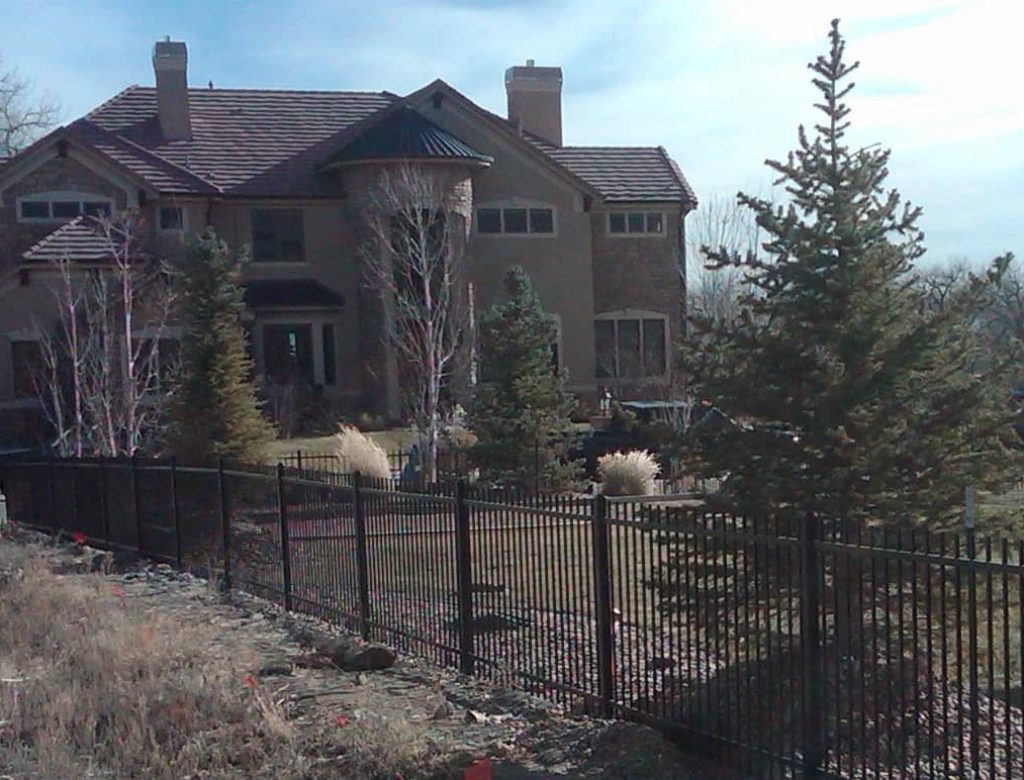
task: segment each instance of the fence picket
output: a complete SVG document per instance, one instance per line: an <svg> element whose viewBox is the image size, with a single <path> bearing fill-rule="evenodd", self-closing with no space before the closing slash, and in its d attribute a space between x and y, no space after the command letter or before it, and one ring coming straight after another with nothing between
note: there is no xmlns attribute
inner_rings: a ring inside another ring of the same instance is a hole
<svg viewBox="0 0 1024 780"><path fill-rule="evenodd" d="M100 543L123 550L125 534L115 512L131 489L140 551L157 557L157 545L146 540L148 529L165 530L140 490L139 478L168 471L176 565L213 534L222 536L224 586L281 596L285 607L325 617L410 652L433 648L436 660L470 674L524 685L556 701L584 700L604 716L634 716L689 733L752 776L894 777L899 775L1024 777L1024 715L1019 697L1024 677L1024 545L977 539L973 527L956 534L853 532L809 514L793 525L777 518L745 519L697 508L606 498L541 498L490 488L470 490L465 483L415 485L323 473L303 457L304 472L278 468L179 467L175 460L0 460L0 483L13 521L51 532L82 531ZM215 480L218 491L190 489L192 479ZM98 491L90 486L91 470L98 469Z"/></svg>

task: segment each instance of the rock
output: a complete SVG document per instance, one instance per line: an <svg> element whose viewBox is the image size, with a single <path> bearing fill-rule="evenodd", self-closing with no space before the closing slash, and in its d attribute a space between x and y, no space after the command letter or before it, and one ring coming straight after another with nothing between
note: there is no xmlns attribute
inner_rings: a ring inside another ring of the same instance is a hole
<svg viewBox="0 0 1024 780"><path fill-rule="evenodd" d="M292 664L287 658L272 658L262 664L257 673L260 677L279 676L291 675L292 671Z"/></svg>
<svg viewBox="0 0 1024 780"><path fill-rule="evenodd" d="M454 709L448 699L442 698L440 702L438 703L430 717L430 719L435 721L446 720L454 715Z"/></svg>
<svg viewBox="0 0 1024 780"><path fill-rule="evenodd" d="M346 657L342 666L347 669L364 670L373 670L386 669L392 667L396 660L395 652L383 644L372 643L363 646Z"/></svg>
<svg viewBox="0 0 1024 780"><path fill-rule="evenodd" d="M385 645L377 643L361 643L352 637L320 637L314 641L314 648L317 654L342 669L356 671L367 671L384 669L392 667L396 660L396 653Z"/></svg>
<svg viewBox="0 0 1024 780"><path fill-rule="evenodd" d="M484 723L488 721L489 719L487 715L481 712L475 711L471 709L467 709L464 718L464 722L468 724Z"/></svg>

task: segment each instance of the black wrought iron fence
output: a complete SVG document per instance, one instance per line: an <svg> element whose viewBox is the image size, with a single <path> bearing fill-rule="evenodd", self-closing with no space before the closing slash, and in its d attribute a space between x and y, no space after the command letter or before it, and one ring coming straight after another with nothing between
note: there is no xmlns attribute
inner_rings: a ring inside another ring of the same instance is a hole
<svg viewBox="0 0 1024 780"><path fill-rule="evenodd" d="M1024 631L1024 543L955 534L864 527L812 517L750 518L712 513L673 499L632 500L582 496L528 496L458 483L414 485L317 470L287 468L184 467L166 459L0 462L0 480L14 521L53 533L80 534L97 546L128 549L220 578L226 587L244 590L481 677L516 685L587 712L640 719L659 726L755 776L826 775L842 777L1024 777Z"/></svg>

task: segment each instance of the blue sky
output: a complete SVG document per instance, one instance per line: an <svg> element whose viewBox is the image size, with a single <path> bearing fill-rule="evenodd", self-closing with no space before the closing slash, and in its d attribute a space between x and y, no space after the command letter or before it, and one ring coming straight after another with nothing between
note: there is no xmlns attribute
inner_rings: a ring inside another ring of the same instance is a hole
<svg viewBox="0 0 1024 780"><path fill-rule="evenodd" d="M700 196L771 191L771 175L763 165L764 157L782 158L795 142L797 124L813 120L814 93L805 64L824 49L829 19L841 17L851 59L862 60L854 95L852 144L881 144L893 149L890 183L924 209L923 225L931 263L962 255L979 262L1010 249L1024 254L1024 102L1019 54L1024 5L1017 0L858 0L854 2L733 0L656 2L470 0L246 2L28 2L0 1L0 55L61 101L66 119L72 119L130 83L151 84L150 46L165 34L189 43L191 83L223 86L387 90L404 94L439 76L487 108L505 114L503 69L530 59L564 68L564 127L566 144L664 145L678 161Z"/></svg>

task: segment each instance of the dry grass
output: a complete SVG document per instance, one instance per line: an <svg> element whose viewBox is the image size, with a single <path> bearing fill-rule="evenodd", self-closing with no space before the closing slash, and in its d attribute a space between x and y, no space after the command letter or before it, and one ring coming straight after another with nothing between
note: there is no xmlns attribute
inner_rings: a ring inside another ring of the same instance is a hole
<svg viewBox="0 0 1024 780"><path fill-rule="evenodd" d="M388 479L391 475L390 463L386 451L378 444L354 427L346 425L342 427L335 437L335 455L348 471L379 479Z"/></svg>
<svg viewBox="0 0 1024 780"><path fill-rule="evenodd" d="M144 610L125 595L116 581L99 575L62 576L52 573L53 557L42 549L0 544L0 763L6 776L22 778L144 777L148 778L269 777L417 777L425 765L425 747L396 728L360 722L343 729L326 722L312 731L289 720L287 709L251 673L257 658L236 652L229 660L215 653L216 625L188 625L187 630L170 616Z"/></svg>
<svg viewBox="0 0 1024 780"><path fill-rule="evenodd" d="M601 456L597 462L597 469L603 494L611 496L641 496L652 495L655 491L655 479L658 475L660 468L652 454L645 450L633 450L626 452L617 452Z"/></svg>

